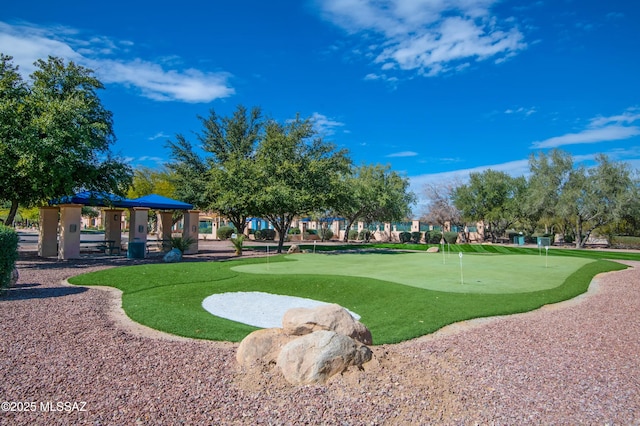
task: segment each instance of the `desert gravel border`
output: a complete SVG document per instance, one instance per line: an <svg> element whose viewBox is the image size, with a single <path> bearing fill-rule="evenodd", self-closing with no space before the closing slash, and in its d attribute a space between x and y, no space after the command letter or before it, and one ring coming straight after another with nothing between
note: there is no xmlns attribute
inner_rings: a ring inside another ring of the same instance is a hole
<svg viewBox="0 0 640 426"><path fill-rule="evenodd" d="M587 295L525 314L464 322L446 328L434 334L400 344L374 346L374 359L365 366L365 372L349 371L330 380L326 386L290 386L272 370L241 371L234 360L237 344L174 338L115 316L120 300L117 292L94 288L64 286L63 280L79 273L132 262L125 260L83 259L76 261L45 260L23 255L19 261L20 282L0 301L0 402L14 402L13 407L22 411L0 411L0 424L30 425L61 424L121 425L128 424L170 425L177 424L497 424L640 424L640 262L620 262L633 266L627 270L599 275ZM61 402L62 411L45 410Z"/></svg>

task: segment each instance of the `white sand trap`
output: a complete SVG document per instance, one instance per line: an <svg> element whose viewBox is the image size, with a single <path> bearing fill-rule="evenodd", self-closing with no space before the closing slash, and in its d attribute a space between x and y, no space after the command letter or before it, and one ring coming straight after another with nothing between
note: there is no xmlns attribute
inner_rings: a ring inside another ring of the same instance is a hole
<svg viewBox="0 0 640 426"><path fill-rule="evenodd" d="M287 310L294 308L312 308L329 303L309 299L284 295L279 295L261 292L228 292L209 296L203 300L202 305L205 310L216 316L242 323L262 328L277 328L282 327L282 317ZM357 320L361 319L359 315L348 311Z"/></svg>

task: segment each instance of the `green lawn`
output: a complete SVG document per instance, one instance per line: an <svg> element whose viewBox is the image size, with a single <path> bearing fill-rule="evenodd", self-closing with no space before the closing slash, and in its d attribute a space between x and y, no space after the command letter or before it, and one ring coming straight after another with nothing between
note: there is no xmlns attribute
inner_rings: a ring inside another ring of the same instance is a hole
<svg viewBox="0 0 640 426"><path fill-rule="evenodd" d="M433 255L433 264L428 264L427 253L407 254L344 255L310 255L303 261L292 260L286 256L276 256L265 258L243 259L225 262L159 264L124 267L80 275L69 280L72 284L112 286L123 290L123 309L132 319L153 328L182 336L216 340L238 341L257 328L214 316L202 308L202 300L211 294L235 291L258 291L302 297L339 304L361 315L361 320L372 332L375 344L394 343L431 333L446 325L467 319L529 311L544 305L572 298L586 291L593 276L601 272L624 269L623 265L604 260L549 257L547 266L537 253L522 257L518 255L463 256L464 285L459 282L459 258L453 254L443 261L441 253ZM502 275L495 270L506 271L503 286L507 286L504 294L486 291L495 288L484 274ZM373 259L373 267L394 271L386 275L384 280L370 277L381 275L357 265L364 257ZM441 280L440 291L428 288L430 280ZM341 268L352 268L348 275L335 275ZM405 280L414 280L413 284L399 282L399 277ZM539 285L542 280L545 288L529 291ZM466 292L451 291L463 286ZM448 274L452 277L449 283L443 277ZM513 284L507 285L510 277L514 277Z"/></svg>
<svg viewBox="0 0 640 426"><path fill-rule="evenodd" d="M234 266L233 271L256 274L315 275L321 274L371 278L431 290L460 293L522 293L550 289L559 285L576 270L595 260L583 258L573 258L521 255L501 256L497 255L465 254L460 258L458 253L406 253L384 254L366 253L333 255L323 254L303 254L291 255L284 257L291 262L282 262L271 265L266 263Z"/></svg>

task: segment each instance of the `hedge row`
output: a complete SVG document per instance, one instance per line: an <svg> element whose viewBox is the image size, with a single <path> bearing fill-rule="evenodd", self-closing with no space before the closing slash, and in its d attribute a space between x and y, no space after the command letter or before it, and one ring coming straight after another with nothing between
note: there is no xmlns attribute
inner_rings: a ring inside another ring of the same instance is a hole
<svg viewBox="0 0 640 426"><path fill-rule="evenodd" d="M0 224L0 293L4 292L5 289L9 287L11 278L12 272L15 267L15 262L18 257L18 246L19 238L17 232L12 228Z"/></svg>

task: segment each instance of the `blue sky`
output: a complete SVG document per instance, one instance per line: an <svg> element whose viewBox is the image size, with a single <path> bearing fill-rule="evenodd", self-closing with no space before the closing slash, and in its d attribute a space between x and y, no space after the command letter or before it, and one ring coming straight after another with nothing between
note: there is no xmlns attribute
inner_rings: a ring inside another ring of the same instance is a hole
<svg viewBox="0 0 640 426"><path fill-rule="evenodd" d="M196 115L206 116L212 107L220 115L229 115L238 105L261 106L267 116L283 121L298 114L316 119L316 126L326 139L348 149L355 163L384 163L411 179L412 188L420 197L425 183L447 182L489 168L518 176L526 174L529 154L560 147L587 164L599 152L640 169L640 2L624 0L548 0L544 1L486 0L335 0L201 2L112 1L93 8L78 0L59 2L34 0L26 3L9 2L0 9L0 52L12 55L24 74L30 74L35 60L53 54L92 68L107 88L100 94L105 106L113 112L118 141L113 150L134 165L157 166L169 159L165 143L179 133L196 143L194 133L202 130Z"/></svg>

